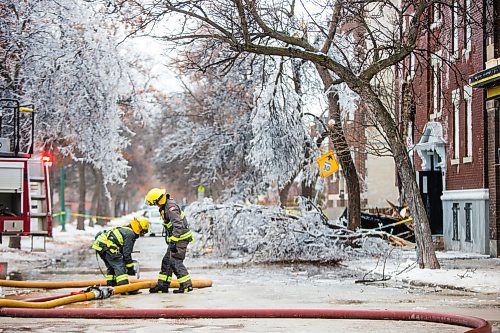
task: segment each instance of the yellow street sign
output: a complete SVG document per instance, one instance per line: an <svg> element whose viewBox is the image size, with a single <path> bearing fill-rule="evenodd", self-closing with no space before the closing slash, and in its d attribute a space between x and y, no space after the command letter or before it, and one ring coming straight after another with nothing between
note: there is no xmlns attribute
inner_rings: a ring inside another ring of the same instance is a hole
<svg viewBox="0 0 500 333"><path fill-rule="evenodd" d="M337 172L339 169L338 163L332 151L329 151L318 158L317 160L319 167L320 173L322 177L327 177L335 172Z"/></svg>

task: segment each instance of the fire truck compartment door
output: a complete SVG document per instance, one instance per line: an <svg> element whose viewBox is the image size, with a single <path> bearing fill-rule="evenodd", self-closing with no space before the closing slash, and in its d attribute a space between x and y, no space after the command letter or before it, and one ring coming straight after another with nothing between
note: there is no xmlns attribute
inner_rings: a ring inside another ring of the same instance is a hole
<svg viewBox="0 0 500 333"><path fill-rule="evenodd" d="M23 179L24 163L20 162L0 162L0 192L7 193L21 193L23 186Z"/></svg>

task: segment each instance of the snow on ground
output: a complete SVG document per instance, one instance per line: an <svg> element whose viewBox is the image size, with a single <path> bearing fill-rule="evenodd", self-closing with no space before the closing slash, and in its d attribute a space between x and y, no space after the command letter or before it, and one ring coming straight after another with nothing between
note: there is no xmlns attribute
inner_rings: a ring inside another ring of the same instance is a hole
<svg viewBox="0 0 500 333"><path fill-rule="evenodd" d="M339 229L329 221L325 221L316 211L303 211L299 216L290 216L278 207L269 207L254 205L216 204L205 198L204 202L193 203L186 211L190 224L195 231L199 232L201 237L194 246L195 254L202 255L208 253L225 258L246 258L254 262L264 262L283 261L288 262L313 261L341 261L351 269L366 274L364 279L378 280L389 277L395 280L417 285L466 290L484 293L500 293L500 259L481 255L452 252L440 252L436 253L443 269L435 270L418 268L415 251L395 248L382 239L371 237L347 239L346 229Z"/></svg>
<svg viewBox="0 0 500 333"><path fill-rule="evenodd" d="M76 230L76 221L69 222L65 224L66 231L61 231L61 227L57 226L53 228L53 238L46 237L46 251L43 253L43 237L35 237L33 240L33 251L31 251L31 237L21 237L21 249L12 249L8 247L9 241L9 237L3 237L3 242L0 248L0 262L6 262L8 266L8 272L14 272L22 270L26 270L26 266L36 269L40 269L54 263L59 260L64 260L65 256L72 252L83 249L90 248L95 235L100 231L115 225L126 225L137 213L114 219L108 223L106 227L98 225L91 227L88 226L88 221L85 221L85 230Z"/></svg>
<svg viewBox="0 0 500 333"><path fill-rule="evenodd" d="M439 288L457 289L483 293L500 294L500 258L490 258L484 255L447 251L438 251L437 256L442 268L437 270L425 269L419 269L416 260L416 256L414 251L398 250L392 252L390 258L380 257L370 257L358 258L354 261L347 260L345 263L349 268L367 273L365 279L380 279L383 277L389 277L393 280L406 282L415 285L429 286Z"/></svg>
<svg viewBox="0 0 500 333"><path fill-rule="evenodd" d="M346 251L342 258L342 264L353 270L360 272L360 276L367 280L371 279L376 280L387 276L392 280L407 282L411 284L465 290L483 293L500 293L500 258L490 258L486 256L456 252L437 252L442 269L437 270L419 269L416 263L415 251L390 247L379 247L376 251L357 251L354 256L350 256L352 249L348 248L340 248L332 252L338 255L342 250ZM30 269L35 271L54 264L55 260L64 260L65 256L81 250L86 256L96 233L104 228L100 226L88 227L87 223L84 231L76 230L76 222L66 223L66 232L61 232L59 226L54 228L53 238L47 238L46 246L47 252L30 252L30 237L22 237L22 250L8 248L8 237L4 237L4 241L0 248L0 262L8 262L8 272ZM134 216L138 216L140 211L111 221L106 227L127 224ZM38 250L43 247L42 238L34 238L34 248ZM238 222L250 224L256 219L254 213L247 215L250 220ZM206 239L198 237L194 245L200 247ZM257 241L259 236L251 235L250 240ZM211 259L218 255L212 252ZM375 243L367 243L367 247ZM293 244L298 244L295 238ZM239 239L240 243L246 239ZM231 244L228 248L235 246ZM248 242L243 244L253 244Z"/></svg>

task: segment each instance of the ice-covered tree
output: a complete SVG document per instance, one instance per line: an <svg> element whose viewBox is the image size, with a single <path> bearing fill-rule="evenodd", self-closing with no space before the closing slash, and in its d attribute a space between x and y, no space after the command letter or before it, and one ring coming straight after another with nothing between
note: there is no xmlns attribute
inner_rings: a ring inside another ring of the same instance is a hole
<svg viewBox="0 0 500 333"><path fill-rule="evenodd" d="M210 188L215 196L223 196L235 199L243 199L255 189L255 169L245 161L245 157L249 152L249 143L253 136L251 126L250 117L252 108L254 87L252 81L245 68L235 68L228 75L220 76L216 71L208 70L202 75L189 69L188 64L182 61L177 65L184 74L182 78L184 87L181 92L172 93L162 106L164 112L158 116L159 132L159 142L156 146L156 161L157 168L166 181L172 182L173 178L185 180L185 186L195 188L202 184Z"/></svg>
<svg viewBox="0 0 500 333"><path fill-rule="evenodd" d="M113 34L114 27L107 24L102 15L86 3L76 0L36 0L18 1L6 0L0 7L1 26L0 55L3 60L0 66L0 84L2 95L33 103L37 106L37 115L36 140L43 149L56 149L62 154L79 161L89 163L102 172L104 183L124 183L128 167L121 153L128 143L126 136L127 129L122 124L123 113L118 102L127 91L127 65L122 54L116 46L117 41Z"/></svg>
<svg viewBox="0 0 500 333"><path fill-rule="evenodd" d="M267 189L272 183L279 190L283 205L289 187L299 174L307 185L316 178L316 170L309 167L313 160L315 146L312 142L304 122L303 105L299 74L302 69L293 62L278 58L251 57L235 62L227 60L226 50L220 49L207 56L202 43L187 49L176 58L176 65L185 81L183 92L168 99L168 108L161 123L166 137L158 150L157 165L167 178L185 169L189 174L189 183L196 187L198 183L211 184L211 189L224 187L225 198L241 200L249 196L255 197L255 189ZM186 179L185 175L178 175L175 179ZM221 191L212 191L213 196Z"/></svg>
<svg viewBox="0 0 500 333"><path fill-rule="evenodd" d="M123 10L138 21L137 30L143 30L151 26L169 22L161 32L165 39L185 44L195 43L200 40L213 44L213 48L229 47L236 58L241 54L257 54L301 59L315 65L327 89L332 85L344 83L357 94L381 127L394 158L415 225L419 267L438 268L439 264L436 258L432 242L428 218L415 178L415 174L403 139L393 113L378 96L375 78L392 66L402 62L416 47L419 37L431 30L429 13L434 12L434 5L440 4L452 8L454 3L431 0L407 0L398 5L391 1L332 1L298 2L294 0L284 1L265 1L245 0L200 1L167 1L150 3L145 1L114 1L114 10ZM351 34L357 62L352 62L349 55L338 41L338 36ZM340 60L332 54L340 54Z"/></svg>
<svg viewBox="0 0 500 333"><path fill-rule="evenodd" d="M255 36L250 36L255 32L248 33L258 23L253 19L242 18L240 23L238 16L245 13L245 4L241 3L239 8L234 2L220 1L215 2L203 1L195 3L171 2L149 4L141 1L110 1L109 11L114 14L119 13L121 18L133 26L138 34L149 33L167 41L171 42L172 49L183 53L194 45L202 44L205 56L196 58L197 62L201 60L200 69L222 65L229 68L244 55L251 53L267 56L274 54L266 52L254 52L254 50L245 50L235 43L241 41L241 31L234 31L234 28L241 29L240 24L245 25L246 33L251 34L244 39L248 41L253 39L256 45L262 42L268 47L273 47L276 41L264 34L257 32ZM327 133L339 158L342 169L348 185L348 225L352 230L360 226L360 191L359 180L350 150L342 127L337 89L331 85L339 81L327 78L333 75L319 65L318 72L324 71L324 74L320 76L325 97L329 105L329 117L335 120ZM302 33L302 38L307 39L308 35L303 33L302 29L307 27L301 23L302 16L306 16L303 10L297 17L293 11L295 5L291 5L292 11L289 15L283 16L284 22L276 24L285 27L294 38L298 38ZM269 7L263 6L281 15L270 14L270 18L278 21L287 10L285 3L282 10L278 4L271 2ZM347 48L342 47L335 59L340 58L343 65L352 58L352 52L353 47ZM281 197L284 197L292 181L291 177L285 186L282 180ZM318 44L324 41L324 37L315 31L312 39ZM306 144L305 165L310 166L309 160L312 158ZM219 55L216 61L207 64L207 60L213 60L213 54L222 54L227 58L222 60ZM303 188L311 186L310 177L303 177ZM163 25L163 18L168 18L168 24ZM274 56L282 56L286 54L275 53ZM216 34L218 27L222 35ZM305 76L305 80L309 80L310 76ZM324 20L325 13L320 13ZM330 54L336 54L334 49ZM264 72L260 75L270 75Z"/></svg>
<svg viewBox="0 0 500 333"><path fill-rule="evenodd" d="M261 173L268 183L276 183L280 191L280 204L285 205L287 189L301 171L304 178L311 178L316 176L316 172L311 173L311 169L305 167L312 163L314 145L311 138L304 118L302 94L299 85L303 82L298 73L301 69L292 62L279 57L268 59L261 71L266 74L255 94L255 107L252 114L252 130L254 134L248 159Z"/></svg>

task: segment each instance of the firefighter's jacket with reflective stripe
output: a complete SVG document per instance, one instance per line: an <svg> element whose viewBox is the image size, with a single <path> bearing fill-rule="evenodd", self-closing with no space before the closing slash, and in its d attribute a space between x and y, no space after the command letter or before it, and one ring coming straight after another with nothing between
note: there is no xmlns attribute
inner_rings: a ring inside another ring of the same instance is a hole
<svg viewBox="0 0 500 333"><path fill-rule="evenodd" d="M164 222L163 224L165 227L167 244L171 241L177 242L183 240L192 241L192 233L189 227L186 219L184 214L174 200L167 199L166 204L162 206L160 206L159 210Z"/></svg>
<svg viewBox="0 0 500 333"><path fill-rule="evenodd" d="M119 226L121 227L116 227L106 232L104 232L98 235L93 244L92 248L99 252L104 250L108 250L113 253L119 251L123 256L125 265L128 267L133 263L132 257L132 253L134 245L136 240L139 236L128 226Z"/></svg>

